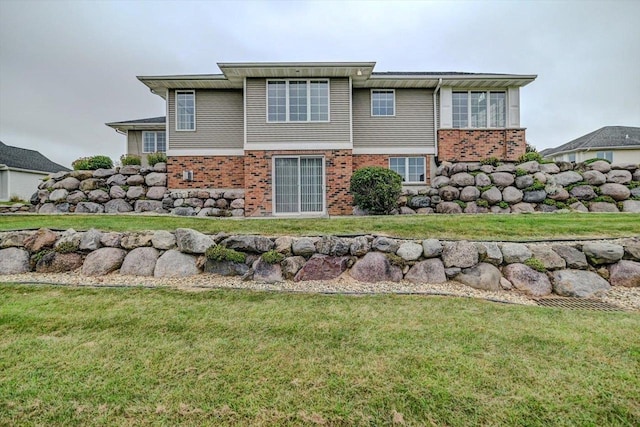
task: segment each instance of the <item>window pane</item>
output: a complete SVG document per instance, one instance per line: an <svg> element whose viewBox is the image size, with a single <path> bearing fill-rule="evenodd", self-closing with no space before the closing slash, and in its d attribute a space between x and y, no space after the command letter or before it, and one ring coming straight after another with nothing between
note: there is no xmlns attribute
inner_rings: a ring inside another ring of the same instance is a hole
<svg viewBox="0 0 640 427"><path fill-rule="evenodd" d="M289 81L289 121L307 121L307 81Z"/></svg>
<svg viewBox="0 0 640 427"><path fill-rule="evenodd" d="M195 93L176 92L176 104L177 126L178 130L195 130Z"/></svg>
<svg viewBox="0 0 640 427"><path fill-rule="evenodd" d="M310 81L310 121L329 121L328 108L329 100L328 85L328 81Z"/></svg>
<svg viewBox="0 0 640 427"><path fill-rule="evenodd" d="M281 213L293 213L298 212L298 158L275 158L275 196L276 212Z"/></svg>
<svg viewBox="0 0 640 427"><path fill-rule="evenodd" d="M406 158L402 157L392 157L389 159L390 169L392 170L399 174L402 178L403 181L406 181Z"/></svg>
<svg viewBox="0 0 640 427"><path fill-rule="evenodd" d="M272 82L268 82L268 121L272 121L276 122L281 121L286 121L286 82L282 81L274 81Z"/></svg>
<svg viewBox="0 0 640 427"><path fill-rule="evenodd" d="M452 97L453 128L464 128L468 127L468 92L453 92Z"/></svg>
<svg viewBox="0 0 640 427"><path fill-rule="evenodd" d="M322 158L300 158L300 184L301 212L322 212L323 208L322 163Z"/></svg>
<svg viewBox="0 0 640 427"><path fill-rule="evenodd" d="M374 90L371 92L372 112L372 116L392 116L395 114L394 105L394 95L395 95L394 91L388 90Z"/></svg>
<svg viewBox="0 0 640 427"><path fill-rule="evenodd" d="M506 109L506 96L505 92L490 92L490 119L491 121L490 126L500 128L505 127Z"/></svg>
<svg viewBox="0 0 640 427"><path fill-rule="evenodd" d="M425 159L422 157L411 157L407 159L409 164L408 178L408 182L425 182Z"/></svg>
<svg viewBox="0 0 640 427"><path fill-rule="evenodd" d="M151 153L155 152L155 133L153 132L144 132L143 135L143 152L146 153Z"/></svg>
<svg viewBox="0 0 640 427"><path fill-rule="evenodd" d="M487 127L487 101L485 92L471 92L471 122L470 127L474 128L478 128Z"/></svg>
<svg viewBox="0 0 640 427"><path fill-rule="evenodd" d="M159 152L166 152L166 133L164 132L157 132L156 135L156 151Z"/></svg>

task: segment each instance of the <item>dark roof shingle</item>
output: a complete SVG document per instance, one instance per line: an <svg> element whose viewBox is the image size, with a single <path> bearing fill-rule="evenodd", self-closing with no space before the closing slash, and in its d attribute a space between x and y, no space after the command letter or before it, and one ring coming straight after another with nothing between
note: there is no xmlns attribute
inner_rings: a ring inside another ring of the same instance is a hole
<svg viewBox="0 0 640 427"><path fill-rule="evenodd" d="M635 147L640 148L640 127L612 126L606 126L604 127L557 147L544 150L540 154L547 156L560 152L601 148L626 147Z"/></svg>
<svg viewBox="0 0 640 427"><path fill-rule="evenodd" d="M109 123L106 125L113 124L164 124L166 120L165 116L160 116L162 117L157 117L138 119L135 120L121 121Z"/></svg>
<svg viewBox="0 0 640 427"><path fill-rule="evenodd" d="M0 141L0 163L9 167L23 169L54 173L62 171L68 171L71 170L48 159L38 151L9 146Z"/></svg>

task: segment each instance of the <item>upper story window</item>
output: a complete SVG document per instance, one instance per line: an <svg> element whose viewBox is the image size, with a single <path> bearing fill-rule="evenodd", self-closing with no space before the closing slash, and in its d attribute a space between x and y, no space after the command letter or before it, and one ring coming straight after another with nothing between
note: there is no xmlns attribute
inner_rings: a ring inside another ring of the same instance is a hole
<svg viewBox="0 0 640 427"><path fill-rule="evenodd" d="M390 169L401 175L404 183L425 183L425 172L426 166L424 157L389 157L389 165Z"/></svg>
<svg viewBox="0 0 640 427"><path fill-rule="evenodd" d="M267 82L267 122L325 122L329 121L329 80L271 80Z"/></svg>
<svg viewBox="0 0 640 427"><path fill-rule="evenodd" d="M453 128L504 128L506 123L506 92L479 91L452 92L452 100Z"/></svg>
<svg viewBox="0 0 640 427"><path fill-rule="evenodd" d="M166 135L165 131L160 131L154 132L144 131L143 134L143 153L166 152Z"/></svg>
<svg viewBox="0 0 640 427"><path fill-rule="evenodd" d="M176 113L176 131L194 131L196 128L196 121L195 116L196 112L195 99L195 91L176 91L175 107Z"/></svg>
<svg viewBox="0 0 640 427"><path fill-rule="evenodd" d="M395 90L371 90L371 116L395 116Z"/></svg>

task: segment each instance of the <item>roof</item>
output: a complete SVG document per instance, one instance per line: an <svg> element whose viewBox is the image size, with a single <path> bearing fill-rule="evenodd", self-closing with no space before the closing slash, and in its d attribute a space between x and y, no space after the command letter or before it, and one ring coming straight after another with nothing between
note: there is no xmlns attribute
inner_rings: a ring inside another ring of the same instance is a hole
<svg viewBox="0 0 640 427"><path fill-rule="evenodd" d="M410 88L435 88L440 85L464 88L523 87L536 79L537 75L524 75L489 73L447 72L373 72L376 62L268 62L262 63L249 62L245 63L217 63L223 74L144 76L138 76L139 80L157 94L164 97L167 89L243 89L244 78L326 78L351 77L353 87Z"/></svg>
<svg viewBox="0 0 640 427"><path fill-rule="evenodd" d="M139 130L162 130L165 128L166 118L164 115L159 117L146 118L131 120L114 122L106 123L106 125L118 131Z"/></svg>
<svg viewBox="0 0 640 427"><path fill-rule="evenodd" d="M612 126L606 126L559 146L541 151L541 155L548 156L555 154L577 151L586 151L604 148L636 148L640 149L640 127Z"/></svg>
<svg viewBox="0 0 640 427"><path fill-rule="evenodd" d="M20 148L6 145L0 141L0 164L5 165L10 168L22 169L52 173L63 171L68 171L71 170L48 159L38 151Z"/></svg>

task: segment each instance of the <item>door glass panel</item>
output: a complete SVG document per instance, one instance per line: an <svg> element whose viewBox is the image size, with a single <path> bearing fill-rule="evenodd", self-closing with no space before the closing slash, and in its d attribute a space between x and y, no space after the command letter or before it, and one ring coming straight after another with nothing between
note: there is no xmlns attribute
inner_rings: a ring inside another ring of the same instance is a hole
<svg viewBox="0 0 640 427"><path fill-rule="evenodd" d="M299 192L298 175L298 158L275 158L275 196L276 212L281 213L294 213L298 212L298 196Z"/></svg>
<svg viewBox="0 0 640 427"><path fill-rule="evenodd" d="M322 162L322 158L300 158L300 178L301 186L300 190L301 198L301 212L323 212L323 194L322 183L323 179Z"/></svg>

